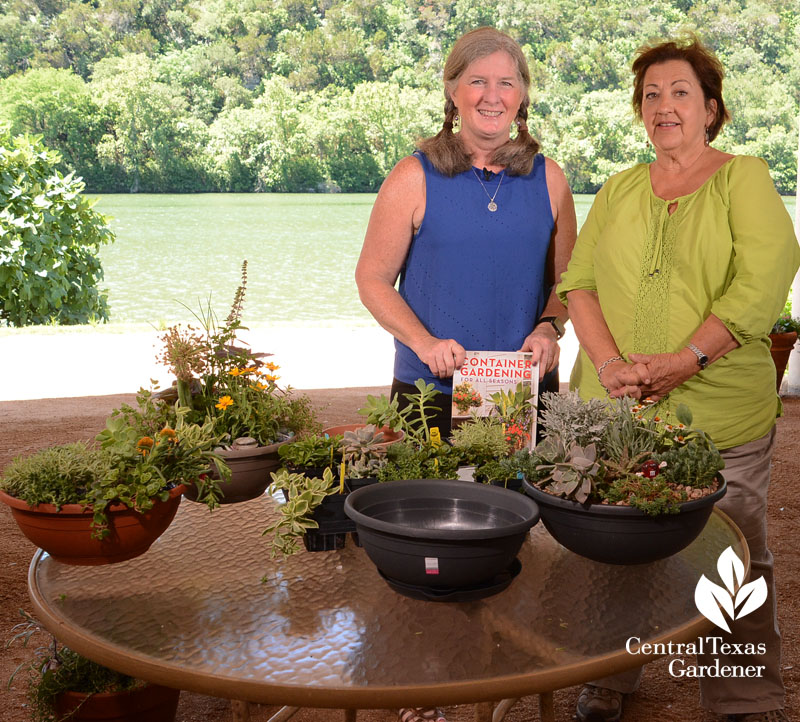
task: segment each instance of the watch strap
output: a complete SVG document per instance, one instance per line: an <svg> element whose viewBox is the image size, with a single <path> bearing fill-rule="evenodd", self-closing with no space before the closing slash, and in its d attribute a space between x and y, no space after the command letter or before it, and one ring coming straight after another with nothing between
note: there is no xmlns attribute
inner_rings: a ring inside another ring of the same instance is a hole
<svg viewBox="0 0 800 722"><path fill-rule="evenodd" d="M537 325L543 323L550 323L554 329L556 333L557 339L561 339L565 333L565 327L563 323L557 317L553 316L542 316L539 320Z"/></svg>
<svg viewBox="0 0 800 722"><path fill-rule="evenodd" d="M709 363L709 357L698 347L692 343L688 343L687 348L694 353L697 357L698 364L701 369L705 369Z"/></svg>

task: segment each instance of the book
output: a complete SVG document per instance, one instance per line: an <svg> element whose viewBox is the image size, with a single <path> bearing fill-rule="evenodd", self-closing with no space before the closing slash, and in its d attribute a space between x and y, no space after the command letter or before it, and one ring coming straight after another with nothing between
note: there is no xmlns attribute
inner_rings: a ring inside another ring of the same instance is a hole
<svg viewBox="0 0 800 722"><path fill-rule="evenodd" d="M476 416L499 415L511 432L520 434L520 448L532 448L535 444L537 416L539 371L537 363L532 362L532 354L527 352L481 351L466 351L466 359L461 368L455 371L453 378L452 417L454 422Z"/></svg>

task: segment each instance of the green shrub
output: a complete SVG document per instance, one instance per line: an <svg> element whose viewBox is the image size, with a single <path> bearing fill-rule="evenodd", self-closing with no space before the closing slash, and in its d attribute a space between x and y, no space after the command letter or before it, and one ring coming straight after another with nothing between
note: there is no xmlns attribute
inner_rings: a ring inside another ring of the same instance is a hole
<svg viewBox="0 0 800 722"><path fill-rule="evenodd" d="M0 265L0 323L17 326L53 323L76 324L108 320L108 308L105 294L97 287L104 274L97 255L100 245L114 241L105 216L92 209L92 202L81 195L85 184L71 173L64 177L56 168L62 158L58 153L45 147L38 136L10 136L7 130L0 128Z"/></svg>

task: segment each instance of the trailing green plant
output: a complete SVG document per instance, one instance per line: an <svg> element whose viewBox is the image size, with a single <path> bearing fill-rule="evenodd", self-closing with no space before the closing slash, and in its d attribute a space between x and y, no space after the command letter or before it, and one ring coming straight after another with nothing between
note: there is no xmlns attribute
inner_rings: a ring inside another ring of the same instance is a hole
<svg viewBox="0 0 800 722"><path fill-rule="evenodd" d="M494 416L476 417L461 425L452 432L451 439L452 446L460 455L463 465L479 465L505 456L508 451L505 428L499 418Z"/></svg>
<svg viewBox="0 0 800 722"><path fill-rule="evenodd" d="M164 426L156 433L142 433L143 425L130 423L136 415L131 411L108 417L105 430L96 435L97 446L79 443L48 448L27 457L19 457L8 466L0 483L1 489L32 506L46 502L59 508L66 504L79 504L93 511L92 536L102 539L109 534L107 508L116 502L141 512L151 509L157 499L164 501L169 497L170 489L182 483L193 483L198 487L199 499L211 508L217 507L220 494L217 482L206 476L212 462L217 464L223 479L230 479L230 472L224 461L214 451L220 440L211 423L200 425L185 423L183 410L178 411L174 427Z"/></svg>
<svg viewBox="0 0 800 722"><path fill-rule="evenodd" d="M660 417L655 409L628 399L620 399L610 402L582 401L577 394L565 394L559 398L546 394L549 413L542 414L544 437L532 455L538 460L535 471L528 474L529 480L551 493L583 503L626 503L652 514L674 512L686 497L685 487L703 489L711 487L724 465L724 461L710 438L701 430L692 428L692 413L685 404L679 404L675 410L675 423L670 423ZM575 421L578 430L564 430L569 418ZM575 437L596 439L585 445L578 444Z"/></svg>
<svg viewBox="0 0 800 722"><path fill-rule="evenodd" d="M319 528L319 524L312 516L314 510L320 506L326 496L339 492L339 487L331 470L326 467L322 477L309 477L283 469L271 474L272 481L268 493L273 494L279 491L284 491L287 498L286 502L278 507L279 518L262 532L262 536L272 533L271 554L273 558L279 555L289 556L300 550L300 539L310 529Z"/></svg>
<svg viewBox="0 0 800 722"><path fill-rule="evenodd" d="M158 358L176 375L175 389L179 405L190 410L190 420L197 422L210 418L218 432L227 435L230 443L241 437L252 437L264 446L276 442L283 433L285 438L315 433L321 430L309 398L304 395L294 395L291 388L282 389L276 384L280 377L275 374L280 366L262 360L267 354L253 352L237 340L238 333L246 329L241 320L247 284L247 261L243 261L241 272L241 282L235 293L230 312L223 322L219 322L209 301L194 314L200 325L200 330L191 326L172 325L162 336L163 348Z"/></svg>
<svg viewBox="0 0 800 722"><path fill-rule="evenodd" d="M28 698L30 717L33 722L52 722L55 718L57 696L65 692L75 692L87 695L87 699L96 694L125 691L145 686L145 682L100 665L59 644L52 636L48 645L35 648L33 659L19 665L9 679L8 687L22 670L27 670ZM25 621L12 627L13 637L6 643L6 649L17 641L25 648L34 636L40 633L46 634L37 620L20 609L19 613ZM71 715L59 719L67 720Z"/></svg>
<svg viewBox="0 0 800 722"><path fill-rule="evenodd" d="M419 446L404 441L390 445L387 449L387 462L377 471L377 478L381 482L410 479L452 479L457 478L457 471L460 461L460 454L448 444Z"/></svg>
<svg viewBox="0 0 800 722"><path fill-rule="evenodd" d="M291 470L306 468L319 468L330 467L334 469L338 467L342 459L342 453L340 447L343 435L339 434L331 436L313 435L287 443L279 447L278 452L283 464Z"/></svg>
<svg viewBox="0 0 800 722"><path fill-rule="evenodd" d="M108 321L109 314L105 291L98 288L104 277L98 253L101 246L115 240L107 218L92 208L95 203L83 196L84 182L72 173L65 176L59 172L60 154L45 147L40 136L21 135L12 138L7 129L0 127L0 323L15 326L42 324L84 324L94 321Z"/></svg>
<svg viewBox="0 0 800 722"><path fill-rule="evenodd" d="M532 481L536 479L536 468L542 462L540 458L532 454L529 449L523 448L510 455L478 465L474 473L475 480L485 483L500 482L507 482L511 480L526 478Z"/></svg>
<svg viewBox="0 0 800 722"><path fill-rule="evenodd" d="M98 478L106 475L110 470L111 456L85 442L76 442L47 448L29 456L17 456L6 468L0 482L0 488L8 494L25 502L30 506L41 504L51 504L59 508L66 504L86 504L86 490Z"/></svg>
<svg viewBox="0 0 800 722"><path fill-rule="evenodd" d="M346 477L356 479L374 477L386 461L387 452L383 433L378 431L374 425L368 424L363 427L350 431L345 431L340 446L342 452Z"/></svg>

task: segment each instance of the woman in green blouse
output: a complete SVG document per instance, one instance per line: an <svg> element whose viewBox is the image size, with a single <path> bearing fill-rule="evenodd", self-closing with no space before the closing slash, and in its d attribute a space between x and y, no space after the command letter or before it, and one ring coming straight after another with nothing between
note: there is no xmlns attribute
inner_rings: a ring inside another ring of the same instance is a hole
<svg viewBox="0 0 800 722"><path fill-rule="evenodd" d="M763 575L771 592L766 605L734 623L730 641L764 643L767 652L748 662L740 655L720 659L720 664L757 664L765 667L762 677L700 679L701 703L715 713L732 715L735 720L783 720L784 690L780 675L780 637L776 628L772 557L766 545L766 498L776 416L781 412L767 334L783 306L800 258L790 219L761 159L724 153L710 146L729 117L721 95L723 71L718 60L693 37L687 42L666 42L641 49L634 63L634 108L645 127L656 156L654 163L638 165L611 178L598 193L557 292L566 303L582 348L570 380L584 398L627 395L657 402L660 415L668 418L681 402L692 410L696 426L707 431L723 453L728 492L720 504L746 535L752 556L751 580ZM640 669L584 686L578 701L579 720L620 720L623 695L637 688Z"/></svg>

